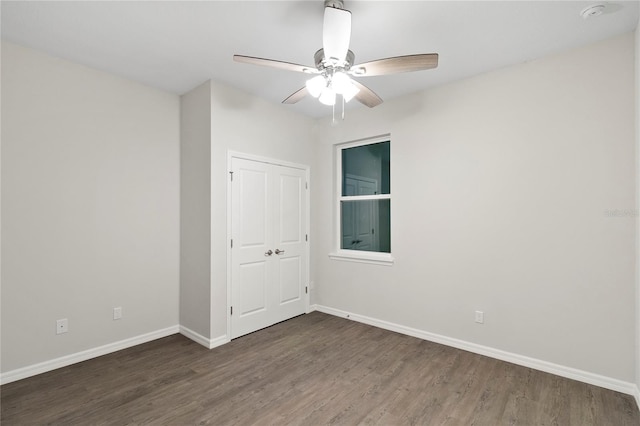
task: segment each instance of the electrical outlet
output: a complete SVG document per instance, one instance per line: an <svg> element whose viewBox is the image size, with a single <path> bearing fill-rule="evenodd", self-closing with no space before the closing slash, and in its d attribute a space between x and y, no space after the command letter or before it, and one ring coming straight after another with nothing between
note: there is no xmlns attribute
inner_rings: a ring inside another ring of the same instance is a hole
<svg viewBox="0 0 640 426"><path fill-rule="evenodd" d="M64 318L66 319L60 319L56 321L56 334L60 334L67 333L68 331L68 319Z"/></svg>
<svg viewBox="0 0 640 426"><path fill-rule="evenodd" d="M122 307L115 307L113 310L113 320L117 320L122 318Z"/></svg>
<svg viewBox="0 0 640 426"><path fill-rule="evenodd" d="M475 322L481 324L485 323L484 322L484 312L482 311L475 311Z"/></svg>

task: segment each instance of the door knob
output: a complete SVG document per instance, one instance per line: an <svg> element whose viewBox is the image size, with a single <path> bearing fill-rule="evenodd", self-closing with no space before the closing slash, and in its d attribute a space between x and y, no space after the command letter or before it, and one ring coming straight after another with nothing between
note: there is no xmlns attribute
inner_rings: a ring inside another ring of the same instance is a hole
<svg viewBox="0 0 640 426"><path fill-rule="evenodd" d="M270 248L266 253L265 251L265 256L270 256L274 253L273 252Z"/></svg>
<svg viewBox="0 0 640 426"><path fill-rule="evenodd" d="M275 254L279 255L280 254L286 252L283 250L276 249L275 252Z"/></svg>

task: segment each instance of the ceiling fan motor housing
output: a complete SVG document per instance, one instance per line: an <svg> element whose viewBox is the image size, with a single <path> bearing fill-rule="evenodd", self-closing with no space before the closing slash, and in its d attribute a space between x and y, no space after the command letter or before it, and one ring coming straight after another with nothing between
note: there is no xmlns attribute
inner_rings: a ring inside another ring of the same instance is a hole
<svg viewBox="0 0 640 426"><path fill-rule="evenodd" d="M354 63L355 57L354 53L350 50L348 50L345 60L340 63L332 63L325 59L324 49L319 49L314 55L314 59L315 65L318 70L322 72L326 70L335 70L348 71Z"/></svg>
<svg viewBox="0 0 640 426"><path fill-rule="evenodd" d="M344 1L342 0L325 0L324 3L324 7L330 7L340 9L344 9Z"/></svg>

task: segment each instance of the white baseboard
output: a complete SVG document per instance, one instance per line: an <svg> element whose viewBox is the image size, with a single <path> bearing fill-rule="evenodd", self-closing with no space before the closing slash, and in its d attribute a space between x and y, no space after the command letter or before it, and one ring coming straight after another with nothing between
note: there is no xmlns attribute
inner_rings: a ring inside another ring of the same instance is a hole
<svg viewBox="0 0 640 426"><path fill-rule="evenodd" d="M218 346L220 346L230 341L226 335L220 336L213 339L209 339L202 335L184 326L179 326L180 334L209 349L212 349Z"/></svg>
<svg viewBox="0 0 640 426"><path fill-rule="evenodd" d="M616 391L634 396L640 408L640 391L635 384L581 370L493 348L405 326L364 316L320 305L311 305L310 311L315 310L332 315L345 318L384 329L453 347L515 364L538 370Z"/></svg>
<svg viewBox="0 0 640 426"><path fill-rule="evenodd" d="M39 363L3 373L0 376L0 384L5 384L70 365L121 350L154 340L179 333L179 326L174 326L130 338L98 347Z"/></svg>

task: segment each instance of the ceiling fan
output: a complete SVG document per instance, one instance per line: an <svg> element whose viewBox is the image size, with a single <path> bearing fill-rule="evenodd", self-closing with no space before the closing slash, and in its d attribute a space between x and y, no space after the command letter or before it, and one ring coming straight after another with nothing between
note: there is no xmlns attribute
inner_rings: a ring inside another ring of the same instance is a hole
<svg viewBox="0 0 640 426"><path fill-rule="evenodd" d="M363 77L384 75L437 68L438 62L438 53L407 55L375 60L354 65L355 54L349 49L351 33L351 12L345 9L343 0L324 0L323 45L314 55L315 67L269 59L239 55L233 55L234 61L317 75L308 80L304 87L295 92L282 102L288 104L296 103L308 95L318 98L321 103L331 106L335 105L337 96L341 96L344 103L354 98L371 109L384 101L368 87L350 77Z"/></svg>

